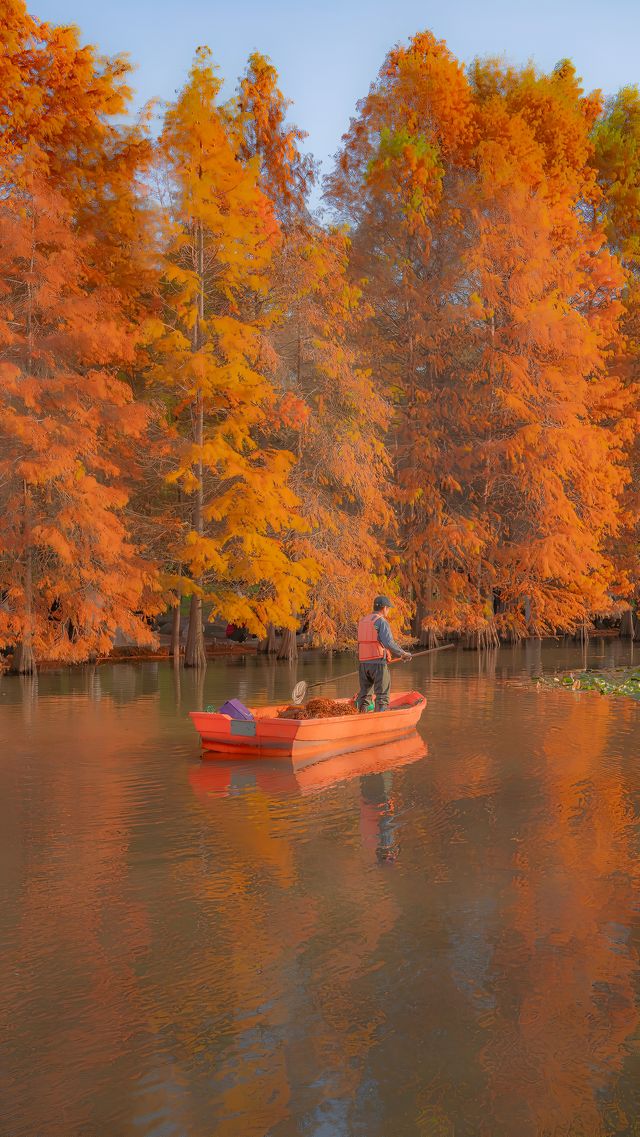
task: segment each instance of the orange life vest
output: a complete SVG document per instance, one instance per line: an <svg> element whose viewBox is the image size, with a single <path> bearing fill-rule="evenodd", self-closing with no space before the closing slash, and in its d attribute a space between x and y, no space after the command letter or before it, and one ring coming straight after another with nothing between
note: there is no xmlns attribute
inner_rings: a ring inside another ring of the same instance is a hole
<svg viewBox="0 0 640 1137"><path fill-rule="evenodd" d="M358 629L358 653L360 662L383 660L389 660L389 654L380 642L376 622L380 617L380 613L373 613L359 620Z"/></svg>

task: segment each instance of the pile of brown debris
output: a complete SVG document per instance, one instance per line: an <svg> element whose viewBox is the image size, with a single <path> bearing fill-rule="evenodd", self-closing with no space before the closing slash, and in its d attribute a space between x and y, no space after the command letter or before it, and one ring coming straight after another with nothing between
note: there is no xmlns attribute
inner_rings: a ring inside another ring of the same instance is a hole
<svg viewBox="0 0 640 1137"><path fill-rule="evenodd" d="M278 717L291 719L325 718L358 714L357 708L352 701L335 700L324 698L313 698L304 705L290 705L279 712Z"/></svg>

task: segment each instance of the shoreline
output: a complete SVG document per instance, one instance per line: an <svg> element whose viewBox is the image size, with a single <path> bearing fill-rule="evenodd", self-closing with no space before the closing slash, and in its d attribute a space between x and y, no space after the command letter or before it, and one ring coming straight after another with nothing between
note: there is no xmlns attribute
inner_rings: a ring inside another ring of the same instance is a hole
<svg viewBox="0 0 640 1137"><path fill-rule="evenodd" d="M135 647L117 647L109 655L100 656L93 660L87 660L79 662L59 660L42 660L37 663L37 672L106 665L114 663L137 662L173 662L167 645L162 645L156 649L150 649ZM258 655L258 647L253 645L218 643L214 644L205 644L206 659L214 659L252 655ZM3 667L3 661L0 659L0 674L19 675L15 672L11 672L8 663ZM179 665L183 666L182 656Z"/></svg>
<svg viewBox="0 0 640 1137"><path fill-rule="evenodd" d="M38 661L37 672L127 662L172 662L168 640L154 649L132 646L116 646L110 653L91 660L80 661L46 660ZM206 660L217 660L227 658L241 658L260 655L259 641L240 643L216 639L205 639ZM605 683L611 684L614 673L618 671L632 674L636 669L640 675L640 663L637 668L602 669L597 671L575 669L552 676L538 676L533 681L550 688L569 687L582 675L603 676ZM336 654L352 651L353 647L339 648L314 648L307 645L298 645L298 659L312 652ZM589 637L590 641L620 639L629 644L628 638L619 636L617 629L596 629ZM471 647L462 640L449 641L458 650L483 654L482 649ZM0 675L17 673L10 671L9 658L0 658ZM541 644L558 642L566 637L550 636L540 639ZM288 663L288 659L278 659L274 652L264 657L275 662ZM598 689L595 685L582 684L571 689L593 690ZM500 643L499 648L486 650L490 651L515 646L506 641ZM579 641L566 636L567 642L577 646ZM530 643L534 638L520 640L520 644ZM416 645L414 651L425 650ZM179 666L184 666L182 655Z"/></svg>

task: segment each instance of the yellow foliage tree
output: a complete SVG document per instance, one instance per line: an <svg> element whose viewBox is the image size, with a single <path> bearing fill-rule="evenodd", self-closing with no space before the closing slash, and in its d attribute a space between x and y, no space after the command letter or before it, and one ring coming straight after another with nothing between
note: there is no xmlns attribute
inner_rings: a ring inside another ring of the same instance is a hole
<svg viewBox="0 0 640 1137"><path fill-rule="evenodd" d="M203 598L230 619L261 635L269 621L290 628L306 601L314 569L309 560L294 560L288 549L289 537L305 528L289 480L294 456L270 445L270 418L276 400L271 377L274 361L265 335L275 316L268 302L269 267L280 237L273 209L258 185L258 162L241 159L238 134L228 110L217 104L220 86L206 49L199 50L187 84L167 112L159 147L168 171L171 194L164 259L164 311L148 326L157 358L150 375L170 401L174 447L169 480L178 485L189 506L183 527L171 552L173 561L184 566L184 576L168 582L192 598L184 664L197 667L205 664L202 613Z"/></svg>

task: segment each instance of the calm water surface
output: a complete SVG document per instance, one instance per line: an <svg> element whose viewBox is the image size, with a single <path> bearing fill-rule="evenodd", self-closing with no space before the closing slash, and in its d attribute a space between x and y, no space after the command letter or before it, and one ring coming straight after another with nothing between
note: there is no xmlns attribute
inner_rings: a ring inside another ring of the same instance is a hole
<svg viewBox="0 0 640 1137"><path fill-rule="evenodd" d="M320 779L201 764L186 711L234 695L259 704L285 699L295 680L351 670L351 659L302 660L296 668L250 659L208 667L204 684L163 664L123 665L42 674L36 682L0 679L0 949L0 1132L3 1137L588 1137L640 1134L640 708L591 694L536 690L526 676L538 669L581 665L580 650L530 644L486 657L451 651L395 670L395 689L418 687L430 695L422 727L428 756L340 781L327 769ZM630 646L592 641L589 662L628 661ZM351 694L350 681L327 692Z"/></svg>

